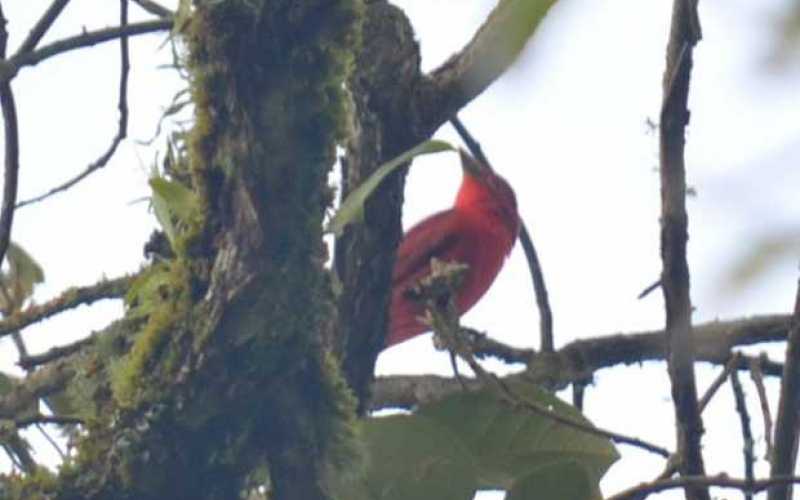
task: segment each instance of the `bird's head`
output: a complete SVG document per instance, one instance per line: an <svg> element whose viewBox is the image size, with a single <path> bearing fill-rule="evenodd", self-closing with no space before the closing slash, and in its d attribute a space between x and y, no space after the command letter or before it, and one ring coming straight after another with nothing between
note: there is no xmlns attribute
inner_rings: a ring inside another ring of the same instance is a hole
<svg viewBox="0 0 800 500"><path fill-rule="evenodd" d="M463 173L462 183L458 192L455 206L464 209L478 209L486 212L495 217L516 237L518 233L520 224L515 193L507 181L499 175L489 166L474 158L462 149L459 150Z"/></svg>

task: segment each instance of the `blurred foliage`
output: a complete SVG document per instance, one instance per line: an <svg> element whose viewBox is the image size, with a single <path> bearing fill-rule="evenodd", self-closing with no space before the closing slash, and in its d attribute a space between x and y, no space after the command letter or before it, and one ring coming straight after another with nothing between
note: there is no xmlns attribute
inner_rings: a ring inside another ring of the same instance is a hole
<svg viewBox="0 0 800 500"><path fill-rule="evenodd" d="M733 289L741 289L751 284L756 279L765 273L769 268L785 258L793 258L800 263L800 227L789 230L772 232L760 237L755 238L744 255L735 262L730 271L728 280L730 285Z"/></svg>
<svg viewBox="0 0 800 500"><path fill-rule="evenodd" d="M8 270L0 272L0 284L2 288L0 292L0 311L6 316L20 310L28 298L32 296L35 286L44 281L44 273L42 267L20 246L11 242L7 250L6 259L8 266Z"/></svg>

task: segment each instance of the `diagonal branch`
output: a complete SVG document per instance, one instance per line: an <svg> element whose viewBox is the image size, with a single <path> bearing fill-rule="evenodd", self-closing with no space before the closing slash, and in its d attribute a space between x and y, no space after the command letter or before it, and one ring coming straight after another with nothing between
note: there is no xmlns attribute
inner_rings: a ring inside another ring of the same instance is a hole
<svg viewBox="0 0 800 500"><path fill-rule="evenodd" d="M71 0L54 0L42 16L36 23L30 31L28 35L17 50L16 54L28 53L35 49L35 48L58 17L69 2Z"/></svg>
<svg viewBox="0 0 800 500"><path fill-rule="evenodd" d="M41 305L33 305L22 311L0 321L0 337L9 335L30 325L67 310L83 305L88 305L98 300L122 297L127 291L131 283L137 275L127 275L113 280L104 280L91 286L70 288L57 297Z"/></svg>
<svg viewBox="0 0 800 500"><path fill-rule="evenodd" d="M80 182L94 172L106 166L115 153L119 145L127 136L128 117L127 94L130 68L129 45L129 35L123 32L120 37L120 78L118 96L118 105L119 115L117 131L106 151L78 175L38 196L18 203L17 208L41 201L55 194L65 191ZM120 28L128 27L128 0L121 0L120 7Z"/></svg>
<svg viewBox="0 0 800 500"><path fill-rule="evenodd" d="M7 81L14 77L22 68L36 65L50 58L72 51L119 39L123 36L135 36L171 30L173 20L169 18L130 24L126 26L118 26L85 33L51 43L31 52L16 55L0 64L0 81Z"/></svg>
<svg viewBox="0 0 800 500"><path fill-rule="evenodd" d="M667 358L676 418L679 469L682 475L701 476L705 474L701 446L703 426L698 406L694 370L695 353L692 341L689 272L686 254L688 235L688 217L685 204L686 190L686 176L684 160L685 128L689 120L687 105L692 62L692 50L700 36L697 21L696 0L674 0L664 81L660 134L661 212L661 252L663 264L661 279L665 301L668 354ZM710 500L707 487L686 487L687 500Z"/></svg>
<svg viewBox="0 0 800 500"><path fill-rule="evenodd" d="M169 9L152 0L134 0L132 1L149 13L157 16L163 18L167 18L172 17L176 14Z"/></svg>
<svg viewBox="0 0 800 500"><path fill-rule="evenodd" d="M0 81L0 103L4 123L5 161L5 168L2 206L0 210L0 265L3 261L10 241L17 194L19 166L19 145L18 124L15 100L9 81ZM7 22L0 5L0 60L5 60L8 37L6 29Z"/></svg>
<svg viewBox="0 0 800 500"><path fill-rule="evenodd" d="M793 323L788 336L784 369L782 380L779 404L775 427L774 446L774 454L771 458L771 477L790 474L795 470L798 444L798 434L800 430L800 280L798 280L798 288L795 303ZM787 500L792 498L792 487L788 483L771 487L768 493L768 500Z"/></svg>

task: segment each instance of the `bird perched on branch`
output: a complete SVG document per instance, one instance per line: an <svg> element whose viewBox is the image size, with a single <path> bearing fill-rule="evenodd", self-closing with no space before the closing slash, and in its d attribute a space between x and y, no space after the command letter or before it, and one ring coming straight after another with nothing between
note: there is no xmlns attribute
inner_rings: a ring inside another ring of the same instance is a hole
<svg viewBox="0 0 800 500"><path fill-rule="evenodd" d="M487 166L460 149L460 155L463 173L462 181L453 207L433 215L418 223L405 234L398 249L393 275L389 325L386 348L426 332L430 328L418 319L423 313L423 306L412 298L408 292L422 278L430 273L430 260L434 257L442 261L456 261L469 266L463 282L456 293L455 304L459 314L465 313L486 293L502 267L518 236L520 224L515 195L508 182Z"/></svg>

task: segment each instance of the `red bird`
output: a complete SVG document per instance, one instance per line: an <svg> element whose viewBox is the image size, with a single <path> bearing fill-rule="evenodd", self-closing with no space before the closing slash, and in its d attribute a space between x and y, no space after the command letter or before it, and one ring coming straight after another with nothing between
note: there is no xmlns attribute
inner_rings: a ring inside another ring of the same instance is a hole
<svg viewBox="0 0 800 500"><path fill-rule="evenodd" d="M520 227L515 194L509 184L488 166L478 162L461 149L460 154L463 173L462 181L453 207L428 217L407 232L400 244L393 272L389 325L386 348L428 331L429 327L417 319L424 313L421 306L405 293L430 272L431 257L444 261L455 261L469 265L464 281L454 297L459 315L467 312L489 289L516 241Z"/></svg>

